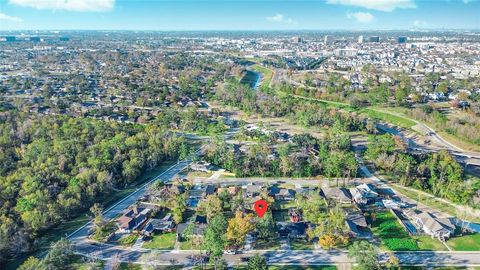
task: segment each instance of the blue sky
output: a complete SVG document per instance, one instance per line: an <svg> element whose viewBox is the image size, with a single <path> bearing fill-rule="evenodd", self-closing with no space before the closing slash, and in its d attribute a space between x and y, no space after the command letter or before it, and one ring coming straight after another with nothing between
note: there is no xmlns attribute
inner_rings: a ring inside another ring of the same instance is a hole
<svg viewBox="0 0 480 270"><path fill-rule="evenodd" d="M26 29L37 30L53 29L58 30L68 29L145 30L349 30L430 29L480 29L480 0L10 0L0 0L0 30L22 30Z"/></svg>

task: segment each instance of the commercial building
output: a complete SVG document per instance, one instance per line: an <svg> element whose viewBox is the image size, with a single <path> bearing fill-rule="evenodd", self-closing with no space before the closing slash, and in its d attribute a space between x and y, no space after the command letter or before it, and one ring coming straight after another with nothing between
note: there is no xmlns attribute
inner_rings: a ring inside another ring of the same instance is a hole
<svg viewBox="0 0 480 270"><path fill-rule="evenodd" d="M407 37L403 36L399 36L401 37L398 37L397 41L399 42L397 43L403 44L401 43L406 43L407 41Z"/></svg>
<svg viewBox="0 0 480 270"><path fill-rule="evenodd" d="M369 39L370 42L379 42L380 40L379 36L371 36Z"/></svg>

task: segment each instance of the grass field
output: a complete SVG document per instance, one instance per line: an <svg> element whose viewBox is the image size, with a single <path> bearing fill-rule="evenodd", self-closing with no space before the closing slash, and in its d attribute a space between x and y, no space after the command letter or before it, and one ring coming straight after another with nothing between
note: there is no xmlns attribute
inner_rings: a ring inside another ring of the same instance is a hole
<svg viewBox="0 0 480 270"><path fill-rule="evenodd" d="M173 249L176 241L176 233L174 232L169 232L171 233L166 233L153 236L154 237L150 240L145 242L142 247L144 248L151 249L169 250Z"/></svg>
<svg viewBox="0 0 480 270"><path fill-rule="evenodd" d="M257 72L262 73L263 79L261 85L262 86L269 86L273 76L273 74L272 70L269 69L262 66L258 64L254 64L251 69Z"/></svg>
<svg viewBox="0 0 480 270"><path fill-rule="evenodd" d="M473 234L456 237L452 238L447 241L447 245L453 250L458 251L480 251L480 233L475 233L477 234Z"/></svg>
<svg viewBox="0 0 480 270"><path fill-rule="evenodd" d="M441 251L448 251L447 247L441 243L438 239L433 239L429 236L427 235L423 235L425 236L414 236L411 238L415 239L420 250L424 250Z"/></svg>
<svg viewBox="0 0 480 270"><path fill-rule="evenodd" d="M411 237L408 234L404 229L398 222L391 212L381 212L376 214L376 220L372 222L372 226L371 229L374 235L380 238L382 243L381 247L388 250L397 251L413 251L420 250L415 240Z"/></svg>
<svg viewBox="0 0 480 270"><path fill-rule="evenodd" d="M399 116L386 112L380 111L376 109L368 108L367 108L360 110L361 113L365 113L367 115L371 118L378 120L379 120L390 123L394 125L408 129L413 129L411 128L417 124L414 121L404 117Z"/></svg>
<svg viewBox="0 0 480 270"><path fill-rule="evenodd" d="M179 244L180 251L181 250L199 250L199 246L194 244L192 245L193 244L189 241L181 241Z"/></svg>
<svg viewBox="0 0 480 270"><path fill-rule="evenodd" d="M290 244L292 249L295 250L313 250L314 248L314 243L310 242L306 240L300 239L295 239L290 242Z"/></svg>
<svg viewBox="0 0 480 270"><path fill-rule="evenodd" d="M132 246L137 240L138 239L138 235L134 234L132 234L124 236L117 241L120 245L128 247Z"/></svg>
<svg viewBox="0 0 480 270"><path fill-rule="evenodd" d="M276 250L280 249L281 246L279 241L276 237L275 239L261 240L259 239L255 241L254 249L259 250L264 250L268 249L272 250Z"/></svg>

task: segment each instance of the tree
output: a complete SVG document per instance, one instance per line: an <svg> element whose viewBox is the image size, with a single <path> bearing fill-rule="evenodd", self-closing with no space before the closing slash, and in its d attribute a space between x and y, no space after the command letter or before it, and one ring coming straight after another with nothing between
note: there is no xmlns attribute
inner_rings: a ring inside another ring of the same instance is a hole
<svg viewBox="0 0 480 270"><path fill-rule="evenodd" d="M393 252L389 251L388 253L387 251L388 258L386 262L385 263L385 267L390 270L395 270L400 269L399 259L397 258Z"/></svg>
<svg viewBox="0 0 480 270"><path fill-rule="evenodd" d="M227 222L225 218L222 214L218 214L211 219L205 232L204 237L204 241L203 245L205 250L210 256L210 260L214 262L215 268L217 270L217 262L221 257L223 253L226 243L226 237L225 235L227 227Z"/></svg>
<svg viewBox="0 0 480 270"><path fill-rule="evenodd" d="M45 269L42 264L42 263L39 259L32 256L31 256L19 266L18 270L40 270Z"/></svg>
<svg viewBox="0 0 480 270"><path fill-rule="evenodd" d="M257 234L258 232L258 237L262 239L266 239L274 237L275 233L275 222L274 222L271 210L268 210L262 218L257 218L256 226Z"/></svg>
<svg viewBox="0 0 480 270"><path fill-rule="evenodd" d="M183 215L186 210L186 194L181 194L183 195L176 196L174 200L173 199L173 204L172 209L174 222L177 224L181 223L183 219Z"/></svg>
<svg viewBox="0 0 480 270"><path fill-rule="evenodd" d="M362 240L363 241L357 241L352 244L349 248L348 253L348 257L354 258L357 264L355 269L362 270L372 270L381 269L377 257L378 251L377 247L370 243L366 241Z"/></svg>
<svg viewBox="0 0 480 270"><path fill-rule="evenodd" d="M254 218L252 214L248 214L244 215L241 211L236 211L235 216L228 221L227 234L226 232L227 240L233 242L235 245L240 246L244 243L247 234L252 231L256 227L253 223Z"/></svg>
<svg viewBox="0 0 480 270"><path fill-rule="evenodd" d="M248 263L247 268L249 270L267 270L268 268L267 263L265 257L262 256L258 254L256 254L252 257L251 257Z"/></svg>
<svg viewBox="0 0 480 270"><path fill-rule="evenodd" d="M46 270L53 270L62 269L66 265L67 265L71 262L73 251L71 244L67 239L63 238L51 245L51 247L48 253L42 262Z"/></svg>
<svg viewBox="0 0 480 270"><path fill-rule="evenodd" d="M215 216L223 211L222 202L218 195L214 194L213 195L209 195L205 200L201 201L197 207L197 211L206 215L208 220L210 220Z"/></svg>

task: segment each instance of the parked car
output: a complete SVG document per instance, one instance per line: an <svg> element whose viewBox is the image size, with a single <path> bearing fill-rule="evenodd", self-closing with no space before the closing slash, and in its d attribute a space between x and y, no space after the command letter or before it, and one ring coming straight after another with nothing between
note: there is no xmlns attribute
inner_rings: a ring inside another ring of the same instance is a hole
<svg viewBox="0 0 480 270"><path fill-rule="evenodd" d="M237 253L236 250L226 250L225 249L224 254L231 255L235 255Z"/></svg>

